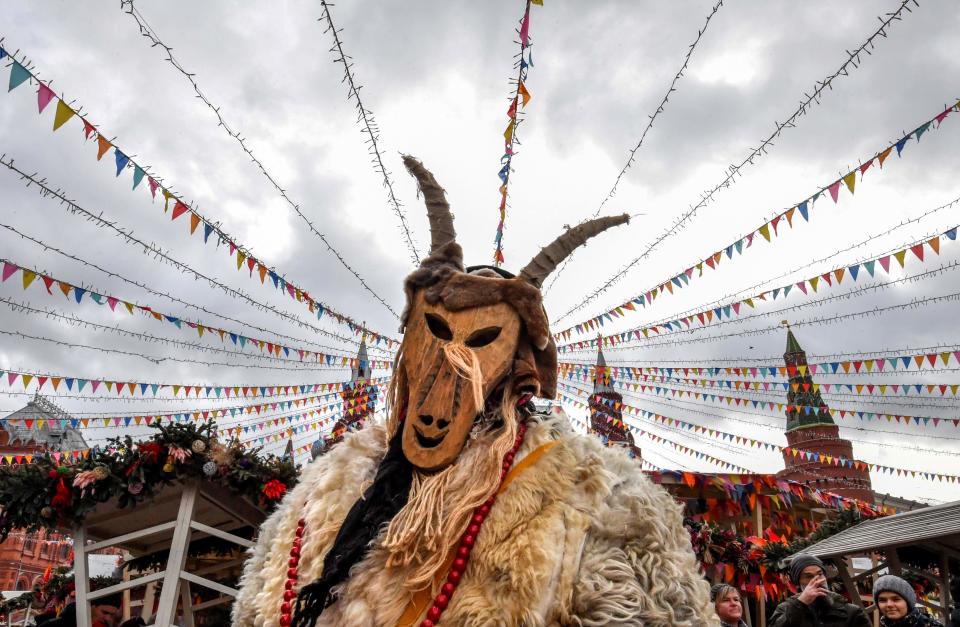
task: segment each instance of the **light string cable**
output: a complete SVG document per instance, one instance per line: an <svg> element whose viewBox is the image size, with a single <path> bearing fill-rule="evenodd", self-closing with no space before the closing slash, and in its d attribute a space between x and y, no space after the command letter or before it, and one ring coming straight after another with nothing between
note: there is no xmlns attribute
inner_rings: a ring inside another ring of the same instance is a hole
<svg viewBox="0 0 960 627"><path fill-rule="evenodd" d="M19 377L26 391L32 382L37 382L37 391L41 390L46 382L50 382L55 391L63 383L71 392L75 383L79 393L89 384L91 393L95 393L102 385L109 393L113 393L113 386L117 387L116 396L112 400L119 400L124 390L128 390L131 396L135 395L139 389L141 396L140 400L158 400L157 392L172 390L173 396L170 400L180 399L179 395L182 390L185 400L192 392L198 400L202 391L205 398L211 398L211 393L216 398L230 398L231 393L236 398L255 398L259 396L265 398L306 394L311 389L317 393L322 389L334 390L353 389L353 383L274 383L266 384L236 383L226 384L204 383L166 383L151 381L119 381L115 379L100 379L93 377L82 377L32 371L7 369L7 386L14 384ZM368 388L384 382L385 378L377 378L363 381L363 387ZM107 396L99 396L99 400L110 400ZM153 394L150 398L146 396L148 390Z"/></svg>
<svg viewBox="0 0 960 627"><path fill-rule="evenodd" d="M657 444L668 443L673 449L709 462L720 467L725 470L748 474L757 474L755 471L719 458L700 450L694 449L686 445L663 436L659 433L638 427L633 424L624 423L633 434L644 437ZM583 404L575 398L559 391L560 400L576 407ZM692 434L676 431L671 431L662 425L652 424L650 426L662 427L665 431L697 440ZM718 448L723 448L714 443L703 442L708 445L712 444ZM647 447L639 447L643 450L647 450Z"/></svg>
<svg viewBox="0 0 960 627"><path fill-rule="evenodd" d="M211 234L216 234L218 243L229 244L230 257L236 255L238 271L246 260L252 276L253 268L258 268L263 284L265 275L269 273L276 289L282 281L291 298L296 297L295 292L301 296L296 299L308 305L312 314L315 307L322 308L341 323L352 327L361 325L348 316L309 296L308 292L287 279L275 268L256 258L250 249L242 245L226 232L219 222L212 221L202 215L192 202L186 201L157 175L151 173L149 167L141 164L114 144L102 131L91 123L79 107L55 95L48 82L42 81L30 62L17 60L15 54L7 52L11 59L11 78L16 70L18 74L39 83L38 98L41 112L54 99L58 100L57 113L54 122L54 132L76 115L84 124L85 138L95 137L98 145L98 161L113 147L117 166L117 176L126 169L133 169L134 190L144 178L148 178L151 197L156 198L156 191L160 189L164 204L164 213L169 207L170 200L174 201L171 222L184 214L190 213L190 236L194 234L203 223L204 244ZM396 312L338 255L341 261L376 299L396 317ZM380 335L369 329L364 329L370 334Z"/></svg>
<svg viewBox="0 0 960 627"><path fill-rule="evenodd" d="M782 433L784 432L784 418L737 407L729 410L739 414L747 414L770 420L779 424L769 424L759 421L746 420L728 415L719 415L688 407L690 405L707 408L716 408L710 404L691 400L676 398L660 398L649 393L625 390L625 394L641 403L650 403L670 407L674 409L696 413L712 420L729 420L746 425L750 428L760 427ZM944 440L960 442L960 437L944 435L934 432L926 433L914 429L909 432L889 430L844 424L838 424L838 428L865 433L889 434L900 437L923 438L939 441ZM912 447L900 442L885 442L863 439L860 435L855 438L846 438L872 445L893 446L942 455L960 456L960 451L951 451L926 447ZM834 438L830 436L821 436L825 439L835 440L844 438ZM564 382L565 387L576 387ZM575 388L584 392L581 388Z"/></svg>
<svg viewBox="0 0 960 627"><path fill-rule="evenodd" d="M935 367L936 358L942 354L946 364L950 353L957 352L955 358L960 364L960 343L946 343L921 347L887 347L869 351L856 351L840 353L822 354L807 353L808 363L816 367L823 374L836 374L836 369L831 373L823 369L832 362L845 365L844 375L862 374L847 372L852 359L904 360L904 367L900 372L907 371L913 360L917 360L918 371L922 365L924 359L931 359L930 366ZM771 362L783 364L783 356L765 357L743 356L727 358L706 358L686 360L647 360L643 362L646 370L669 371L688 369L693 372L702 371L722 371L730 373L740 370L756 369L761 374L765 369L772 377L774 370L784 376L788 369L785 365L771 366ZM627 364L638 363L633 360L608 360L608 363ZM810 370L811 374L817 374L815 370ZM588 363L575 365L594 365Z"/></svg>
<svg viewBox="0 0 960 627"><path fill-rule="evenodd" d="M816 83L811 93L805 94L797 109L782 123L776 123L774 131L745 157L739 164L729 166L727 174L721 182L711 189L701 194L701 200L684 213L669 227L645 248L644 252L621 268L618 272L576 305L554 320L554 324L586 306L615 283L666 239L683 226L701 209L707 206L721 189L730 187L740 174L741 169L754 163L757 158L767 153L773 142L777 138L788 128L795 128L797 120L806 114L813 104L818 104L825 90L832 87L833 81L842 76L848 76L850 67L859 68L862 54L872 55L871 49L875 48L875 40L880 37L887 38L887 30L894 21L901 21L903 12L912 12L908 5L912 3L919 8L918 0L901 0L899 8L880 19L881 25L862 44L852 51L847 51L847 57L835 72Z"/></svg>
<svg viewBox="0 0 960 627"><path fill-rule="evenodd" d="M204 306L189 302L107 269L101 266L60 249L48 243L26 234L12 226L0 222L0 227L9 231L23 239L31 242L44 249L96 270L109 277L115 278L128 284L144 290L149 293L169 300L180 305L229 321L259 332L268 334L291 341L308 345L324 350L341 351L345 348L327 345L292 336L245 321L210 309ZM334 338L349 343L359 343L355 339L331 333ZM392 354L391 351L375 345L369 345L368 350ZM341 356L352 357L353 355L346 354Z"/></svg>
<svg viewBox="0 0 960 627"><path fill-rule="evenodd" d="M629 345L646 340L650 331L656 330L658 337L686 334L730 324L742 324L760 318L772 316L782 316L787 313L811 307L818 307L830 302L848 300L874 292L886 290L898 286L917 283L948 274L960 269L960 260L945 263L937 267L896 279L881 280L845 291L823 296L769 311L759 311L742 315L738 312L724 320L715 315L709 320L702 316L708 311L713 311L717 308L711 307L691 313L685 312L678 317L666 319L643 326L634 327L616 335L628 338L617 343ZM586 340L557 347L561 355L571 350L576 351L595 347L597 340ZM690 318L694 316L703 320L700 326L694 326ZM735 301L738 308L743 310L742 301ZM686 329L681 325L681 321L687 324ZM733 305L729 303L723 310Z"/></svg>
<svg viewBox="0 0 960 627"><path fill-rule="evenodd" d="M608 367L601 367L603 379L611 379L612 384L636 391L637 387L655 387L660 384L681 384L701 388L703 394L728 391L748 391L773 393L788 392L792 386L795 392L800 384L791 381L726 379L683 377L639 374L621 369L619 376ZM812 391L836 397L857 398L864 396L882 396L893 399L930 401L935 406L940 406L941 401L955 403L954 399L947 398L947 390L955 397L960 393L960 383L916 383L863 381L855 383L815 383L809 384ZM578 368L570 369L560 368L560 378L587 382L596 380L597 368ZM927 392L927 396L922 395L923 390Z"/></svg>
<svg viewBox="0 0 960 627"><path fill-rule="evenodd" d="M730 433L717 429L666 416L660 417L671 420L676 424L687 425L716 433L722 436L728 436L732 438L731 442L736 442L746 450L760 450L795 451L812 453L826 457L819 453L796 446L782 446L754 438ZM939 478L942 482L945 478L949 481L956 481L959 477L952 475L907 469L856 459L851 459L841 456L832 456L836 459L841 460L846 468L847 462L889 473L892 471L924 475L928 479ZM640 415L635 414L630 417L645 421L679 433L690 433L681 427L660 423L646 416L646 414L656 414L623 402L622 406L638 411ZM719 442L713 445L721 446Z"/></svg>
<svg viewBox="0 0 960 627"><path fill-rule="evenodd" d="M241 134L230 127L221 113L221 106L214 105L203 92L196 81L196 73L186 71L174 55L172 47L163 42L156 31L136 7L133 0L121 0L121 8L134 19L142 36L151 42L151 46L161 48L166 55L166 59L191 85L196 95L215 115L219 126L236 141L264 176L275 188L281 196L347 269L353 271L344 261L341 254L331 246L325 237L302 212L298 204L293 201L252 151ZM352 75L346 66L344 80L350 85L350 96L354 98L360 120L363 124L362 132L368 135L367 145L376 171L382 176L384 185L388 192L388 201L400 221L414 264L420 263L417 251L400 204L395 197L390 176L383 164L377 144L379 130L370 111L363 107L359 98L359 87L355 87ZM337 43L336 48L341 49L335 30L334 37ZM329 20L327 4L323 2L325 13ZM347 59L340 49L341 59Z"/></svg>
<svg viewBox="0 0 960 627"><path fill-rule="evenodd" d="M659 297L661 302L667 293L673 295L675 291L687 288L692 280L704 276L704 266L717 272L725 251L727 259L733 259L734 251L740 257L762 238L771 243L780 236L777 225L785 222L792 231L794 223L794 214L798 211L805 221L809 221L814 201L829 189L838 195L840 182L846 182L852 194L858 169L863 174L875 160L883 163L896 146L899 152L909 137L915 136L919 138L935 121L940 120L939 129L947 114L960 108L960 101L938 114L904 137L893 143L844 176L835 180L833 184L820 189L803 201L779 213L772 219L726 246L690 265L684 270L640 293L631 297L625 302L554 334L558 338L569 339L574 330L580 335L593 330L605 319L623 316L628 311L637 311L636 304L646 309ZM956 226L948 232L935 234L936 239L943 235L952 241L956 238ZM939 254L939 241L930 243L934 251ZM800 268L811 266L817 262L809 261ZM947 208L959 201L947 203ZM923 215L931 215L932 211Z"/></svg>
<svg viewBox="0 0 960 627"><path fill-rule="evenodd" d="M731 293L726 294L707 304L700 306L711 308L765 286L776 281L832 259L852 250L865 246L902 228L916 224L928 217L941 211L954 208L960 201L960 197L956 197L948 202L914 217L903 220L899 223L883 231L874 234L854 244L850 245L817 259L806 262L787 271ZM861 255L855 258L855 262L847 265L861 265L865 262L878 256ZM678 317L697 311L692 309L679 314ZM901 247L891 250L886 254L891 254L906 247ZM927 239L936 236L940 232L929 235Z"/></svg>
<svg viewBox="0 0 960 627"><path fill-rule="evenodd" d="M0 163L18 176L27 187L35 186L41 196L55 201L69 212L80 216L101 228L106 228L113 231L129 244L143 249L144 253L164 262L184 274L189 274L230 295L241 300L262 311L271 313L299 326L326 336L359 345L359 340L350 340L310 323L268 304L258 301L242 291L228 286L217 280L198 271L185 263L175 259L162 249L151 243L146 242L134 236L131 232L104 218L82 207L66 196L62 190L53 188L48 185L45 178L39 178L37 173L31 174L16 166L14 160L3 153L0 157ZM394 342L385 336L381 336L389 341Z"/></svg>
<svg viewBox="0 0 960 627"><path fill-rule="evenodd" d="M791 322L791 327L813 326L835 324L848 320L878 316L908 309L917 309L921 307L960 300L960 291L948 294L934 296L914 298L904 303L883 307L878 306L870 309L841 314L820 316ZM626 345L618 344L607 348L611 350L635 350L639 348L655 347L671 345L683 345L692 342L715 342L734 337L747 337L767 334L783 330L783 326L778 324L773 326L696 338L668 339L657 342L652 341L646 342L642 345ZM674 335L709 329L713 327L702 327L678 331ZM570 352L581 352L589 349L574 349Z"/></svg>
<svg viewBox="0 0 960 627"><path fill-rule="evenodd" d="M297 360L198 345L193 343L170 339L94 323L76 317L57 313L51 310L37 309L16 301L0 298L0 303L10 307L14 312L40 315L64 321L69 325L118 334L147 342L153 342L175 346L181 346L187 349L289 364L289 366L207 361L183 357L159 356L96 345L81 344L15 330L0 330L0 334L12 337L50 343L67 348L80 348L113 354L139 358L157 365L166 362L188 363L212 367L221 366L302 372L313 372L350 370L352 364L318 362L311 364ZM388 370L392 368L373 368Z"/></svg>
<svg viewBox="0 0 960 627"><path fill-rule="evenodd" d="M361 133L368 137L365 141L374 171L382 177L389 204L399 220L413 264L419 264L420 260L417 249L400 202L396 198L390 173L384 164L378 144L381 132L371 110L362 103L359 90L364 87L357 84L351 68L353 67L352 57L345 54L340 36L342 29L337 29L333 22L329 2L321 0L324 16L317 21L326 22L325 33L329 33L334 42L329 51L336 56L332 62L343 64L343 76L341 83L348 85L348 99L352 100L357 113L357 122L361 127Z"/></svg>
<svg viewBox="0 0 960 627"><path fill-rule="evenodd" d="M619 183L634 163L636 154L639 150L657 118L664 110L668 102L669 96L676 91L676 87L688 67L695 49L706 32L711 20L723 5L723 0L717 0L707 16L695 39L689 46L680 68L671 81L665 94L652 115L648 115L648 121L636 145L629 151L627 161L616 177L613 185L603 200L594 212L592 218L597 218L604 207L616 194ZM573 250L553 274L550 282L543 291L545 297L547 295L577 251Z"/></svg>
<svg viewBox="0 0 960 627"><path fill-rule="evenodd" d="M748 398L733 394L719 394L703 392L695 388L691 390L685 384L673 383L659 383L661 384L641 386L645 394L654 395L669 399L684 395L709 401L715 405L725 406L730 408L751 405L757 406L776 407L781 410L792 408L807 415L824 410L832 415L865 415L879 420L887 417L908 423L912 421L917 425L934 421L938 424L951 421L960 422L958 418L894 414L867 411L836 406L825 402L819 406L811 406L795 403ZM926 403L899 403L895 401L855 399L860 401L861 405L868 404L914 407L939 410L948 409L956 409L956 402L946 406L937 401L952 401L952 399L935 398ZM764 397L784 398L776 391L739 390L739 392ZM624 384L616 382L618 388L629 391L631 388ZM566 377L565 381L578 381Z"/></svg>
<svg viewBox="0 0 960 627"><path fill-rule="evenodd" d="M299 355L301 361L311 361L315 357L317 362L328 358L327 354L295 346L289 346L243 335L237 332L212 326L199 321L191 321L110 295L99 289L82 288L34 268L28 268L0 256L0 264L2 271L0 282L5 282L18 272L22 274L22 284L25 291L40 277L48 295L54 296L52 289L55 283L69 303L71 294L77 305L81 304L82 297L88 294L87 304L93 302L102 307L106 303L112 311L116 311L118 305L122 305L121 311L125 308L132 317L137 310L147 318L151 318L162 323L166 322L178 329L186 331L195 330L201 339L205 332L210 336L219 335L221 342L225 342L227 335L237 345L244 347L248 344L258 347L262 353L266 346L268 357L275 353L278 358L281 352L288 356L291 351ZM374 366L377 360L367 360Z"/></svg>

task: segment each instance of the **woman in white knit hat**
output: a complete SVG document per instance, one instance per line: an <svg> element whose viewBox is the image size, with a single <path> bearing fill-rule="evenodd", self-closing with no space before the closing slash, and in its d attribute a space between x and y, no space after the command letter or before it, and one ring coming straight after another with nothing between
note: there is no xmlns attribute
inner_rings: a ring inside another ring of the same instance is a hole
<svg viewBox="0 0 960 627"><path fill-rule="evenodd" d="M880 623L882 627L943 627L942 623L933 618L917 606L916 595L911 585L903 579L894 575L885 575L877 579L874 585L873 592L874 601L881 613Z"/></svg>

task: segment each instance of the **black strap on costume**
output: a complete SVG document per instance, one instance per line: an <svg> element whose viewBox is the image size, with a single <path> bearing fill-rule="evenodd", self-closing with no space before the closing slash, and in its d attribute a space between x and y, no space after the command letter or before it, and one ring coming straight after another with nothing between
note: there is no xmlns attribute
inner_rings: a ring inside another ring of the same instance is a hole
<svg viewBox="0 0 960 627"><path fill-rule="evenodd" d="M388 451L379 466L373 483L353 505L343 522L331 548L324 559L324 567L321 577L301 589L298 595L292 627L311 627L327 607L338 599L331 591L334 587L346 581L351 568L360 561L385 524L391 520L407 502L413 476L413 467L402 452L402 427L390 441Z"/></svg>

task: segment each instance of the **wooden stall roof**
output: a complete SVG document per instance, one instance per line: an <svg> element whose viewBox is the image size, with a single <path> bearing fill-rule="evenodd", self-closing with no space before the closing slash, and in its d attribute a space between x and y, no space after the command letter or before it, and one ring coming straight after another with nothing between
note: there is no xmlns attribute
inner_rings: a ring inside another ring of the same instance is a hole
<svg viewBox="0 0 960 627"><path fill-rule="evenodd" d="M954 558L960 557L960 501L957 501L882 518L867 520L809 547L804 551L823 558L837 557L899 546L920 545L949 554Z"/></svg>

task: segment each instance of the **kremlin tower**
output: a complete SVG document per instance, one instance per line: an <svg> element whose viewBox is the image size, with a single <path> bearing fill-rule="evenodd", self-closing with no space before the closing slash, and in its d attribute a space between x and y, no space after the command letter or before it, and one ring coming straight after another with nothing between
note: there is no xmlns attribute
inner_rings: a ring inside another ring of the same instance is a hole
<svg viewBox="0 0 960 627"><path fill-rule="evenodd" d="M839 431L808 369L806 354L787 324L787 344L784 358L789 380L786 416L786 436L789 447L814 453L855 460L851 442L840 437ZM846 497L854 498L873 503L874 495L868 470L833 465L825 461L806 460L802 455L794 456L790 450L783 450L785 469L777 473L777 477L802 483Z"/></svg>
<svg viewBox="0 0 960 627"><path fill-rule="evenodd" d="M641 460L641 451L635 444L633 436L628 430L622 419L623 396L614 389L611 369L607 367L599 338L598 339L598 353L596 365L594 371L594 389L589 401L590 417L590 431L600 436L608 446L615 445L624 446L633 458Z"/></svg>
<svg viewBox="0 0 960 627"><path fill-rule="evenodd" d="M342 440L346 432L362 428L366 419L374 414L378 388L370 383L372 369L370 364L364 335L361 340L356 359L356 364L351 370L351 378L349 382L344 383L341 392L342 404L342 414L327 437L322 436L311 446L311 454L314 459L319 456L329 451L331 447Z"/></svg>

